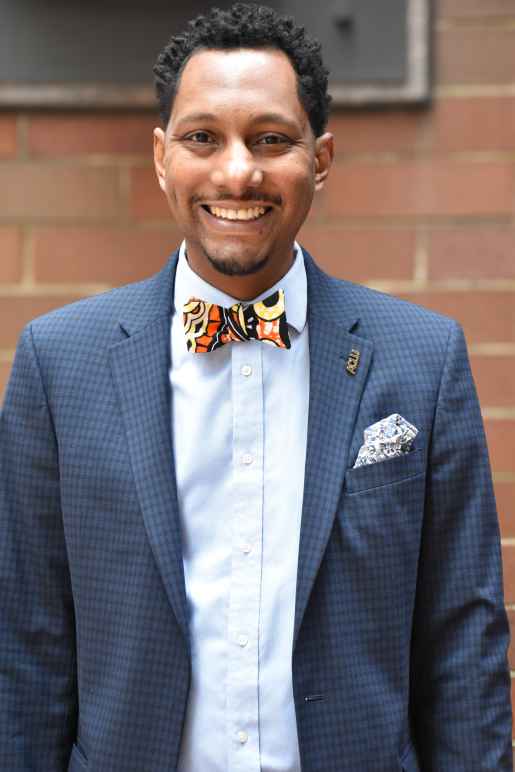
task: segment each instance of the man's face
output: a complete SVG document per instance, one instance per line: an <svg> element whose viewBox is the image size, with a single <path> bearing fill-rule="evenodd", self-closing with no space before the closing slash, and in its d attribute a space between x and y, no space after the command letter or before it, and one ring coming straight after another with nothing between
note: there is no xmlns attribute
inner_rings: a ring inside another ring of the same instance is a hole
<svg viewBox="0 0 515 772"><path fill-rule="evenodd" d="M208 281L214 274L244 277L259 273L283 275L291 263L293 241L309 210L315 190L321 188L332 159L332 137L329 133L315 140L307 115L298 98L296 76L290 61L283 52L272 49L240 49L231 51L207 50L194 54L184 68L166 132L154 129L155 164L159 183L166 195L173 215L187 242L188 261Z"/></svg>

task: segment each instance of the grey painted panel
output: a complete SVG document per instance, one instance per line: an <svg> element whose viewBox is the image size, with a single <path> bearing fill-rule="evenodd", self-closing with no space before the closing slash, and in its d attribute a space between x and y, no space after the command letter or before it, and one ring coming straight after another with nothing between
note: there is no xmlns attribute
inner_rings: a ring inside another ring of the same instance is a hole
<svg viewBox="0 0 515 772"><path fill-rule="evenodd" d="M0 81L35 83L57 82L66 83L95 83L146 84L152 77L151 69L157 53L172 33L181 29L190 17L207 9L212 3L199 1L176 5L168 0L153 0L145 3L135 0L89 0L54 0L50 3L39 0L0 0ZM323 43L324 56L333 78L346 82L364 82L372 80L402 81L405 75L406 55L406 0L358 0L329 4L322 14L313 0L272 0L269 4L286 13L290 13ZM349 9L350 24L339 26L335 21L345 8ZM228 7L230 2L217 2L220 7Z"/></svg>
<svg viewBox="0 0 515 772"><path fill-rule="evenodd" d="M87 96L87 105L128 105L132 96L141 94L141 103L150 106L152 99L152 67L156 57L171 34L182 29L188 20L212 6L214 1L190 0L186 3L175 3L170 0L58 0L0 0L0 103L8 106L20 103L33 104L81 106L81 97ZM268 4L283 13L289 13L322 42L324 59L331 72L331 90L339 102L359 102L359 93L374 95L372 101L380 102L383 90L389 101L405 89L410 99L424 98L427 84L427 67L419 74L417 87L413 88L410 28L409 20L414 8L428 8L429 0L323 0L322 10L315 0L268 0ZM417 35L427 36L427 13L424 27L418 24ZM225 9L232 4L230 0L217 0L216 5Z"/></svg>

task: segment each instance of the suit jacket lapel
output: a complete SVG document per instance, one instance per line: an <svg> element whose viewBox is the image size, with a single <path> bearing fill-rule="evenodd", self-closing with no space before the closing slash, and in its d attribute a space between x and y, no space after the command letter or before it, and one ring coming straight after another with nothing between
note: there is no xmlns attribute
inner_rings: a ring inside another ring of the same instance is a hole
<svg viewBox="0 0 515 772"><path fill-rule="evenodd" d="M180 627L189 646L188 619L174 460L172 447L169 381L170 351L170 329L175 273L178 251L164 269L141 289L135 288L131 311L120 323L127 337L112 347L110 352L114 378L119 394L135 481L149 540L171 604ZM372 357L372 343L351 333L359 321L347 284L336 281L318 269L310 255L304 250L308 283L308 313L310 352L310 392L305 480L299 552L294 634L294 648L309 598L332 527L348 461L349 447L361 397ZM346 361L352 349L360 351L360 361L355 376L346 372Z"/></svg>
<svg viewBox="0 0 515 772"><path fill-rule="evenodd" d="M115 382L118 390L136 486L150 544L173 610L188 645L189 641L185 587L174 459L172 450L169 377L170 355L170 327L177 252L168 265L134 297L131 312L119 323L128 337L111 348L111 360Z"/></svg>
<svg viewBox="0 0 515 772"><path fill-rule="evenodd" d="M294 648L313 585L331 532L347 466L350 444L360 401L373 353L372 343L349 332L357 326L359 309L353 308L351 286L332 279L317 268L309 254L304 250L308 282L308 312L310 363L310 388L304 493L299 552L294 633ZM354 375L347 372L346 363L352 348L360 352L359 364Z"/></svg>

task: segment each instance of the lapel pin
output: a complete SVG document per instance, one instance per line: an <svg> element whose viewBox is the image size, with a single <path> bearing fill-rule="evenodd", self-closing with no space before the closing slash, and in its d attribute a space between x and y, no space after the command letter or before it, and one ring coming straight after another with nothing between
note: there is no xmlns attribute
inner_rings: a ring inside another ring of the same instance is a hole
<svg viewBox="0 0 515 772"><path fill-rule="evenodd" d="M356 349L352 349L347 359L346 366L346 371L350 374L355 376L359 365L360 357L360 351Z"/></svg>

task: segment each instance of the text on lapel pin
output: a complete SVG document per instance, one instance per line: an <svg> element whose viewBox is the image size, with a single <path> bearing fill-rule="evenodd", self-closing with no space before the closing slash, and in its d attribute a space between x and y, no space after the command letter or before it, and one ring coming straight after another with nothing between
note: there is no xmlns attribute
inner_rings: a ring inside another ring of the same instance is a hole
<svg viewBox="0 0 515 772"><path fill-rule="evenodd" d="M347 359L346 365L346 369L349 374L354 375L356 374L360 359L360 351L356 349L352 349Z"/></svg>

